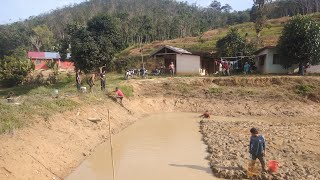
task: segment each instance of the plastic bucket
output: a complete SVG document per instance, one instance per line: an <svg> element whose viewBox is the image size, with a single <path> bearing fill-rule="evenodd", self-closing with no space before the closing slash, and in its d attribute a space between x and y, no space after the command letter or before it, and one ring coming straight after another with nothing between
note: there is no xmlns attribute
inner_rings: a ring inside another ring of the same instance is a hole
<svg viewBox="0 0 320 180"><path fill-rule="evenodd" d="M87 92L87 88L85 87L81 87L80 89L82 93L86 93Z"/></svg>
<svg viewBox="0 0 320 180"><path fill-rule="evenodd" d="M278 162L275 160L270 160L268 163L268 167L271 172L277 172L278 168Z"/></svg>
<svg viewBox="0 0 320 180"><path fill-rule="evenodd" d="M59 95L59 90L58 89L54 89L53 91L53 95L52 93L53 97L58 97Z"/></svg>

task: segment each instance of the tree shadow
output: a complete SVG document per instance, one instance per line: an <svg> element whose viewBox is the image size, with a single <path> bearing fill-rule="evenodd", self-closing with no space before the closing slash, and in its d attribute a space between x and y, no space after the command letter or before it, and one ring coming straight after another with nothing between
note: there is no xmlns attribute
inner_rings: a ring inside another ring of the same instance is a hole
<svg viewBox="0 0 320 180"><path fill-rule="evenodd" d="M206 172L207 173L211 175L213 175L213 174L210 168L208 167L204 167L196 165L183 165L173 164L169 164L170 166L177 167L188 168L197 170Z"/></svg>

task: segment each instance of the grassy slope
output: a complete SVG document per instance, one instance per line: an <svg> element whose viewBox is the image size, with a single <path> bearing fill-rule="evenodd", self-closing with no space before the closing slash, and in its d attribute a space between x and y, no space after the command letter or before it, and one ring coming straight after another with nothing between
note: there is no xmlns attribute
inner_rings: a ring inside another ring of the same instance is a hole
<svg viewBox="0 0 320 180"><path fill-rule="evenodd" d="M190 51L197 52L211 52L216 50L215 47L217 40L225 36L228 31L229 27L221 28L205 32L202 37L189 37L170 40L162 41L157 41L147 44L143 47L145 55L149 55L150 53L154 51L158 48L163 45L171 45L177 47L183 48ZM261 36L262 42L262 46L276 45L279 37L281 34L284 24L289 20L288 16L283 18L269 20L266 28L262 31ZM255 39L256 35L254 28L254 23L243 23L245 24L240 24L232 26L238 28L242 36L248 35L247 38L250 41ZM123 51L118 55L119 57L130 56L140 56L139 47L135 45L128 48ZM312 18L319 22L320 22L320 13L315 14L311 14Z"/></svg>
<svg viewBox="0 0 320 180"><path fill-rule="evenodd" d="M73 77L62 77L60 82L55 85L43 86L24 86L6 89L0 89L0 129L0 134L3 133L8 132L14 129L19 128L26 124L31 123L31 119L39 118L47 121L49 117L56 113L60 113L74 109L86 104L91 104L102 103L107 97L104 93L100 91L100 82L96 81L95 93L79 94L76 89ZM118 85L127 97L133 95L133 90L131 86L121 85L122 76L113 74L109 74L107 77L107 88L109 93ZM7 103L5 98L9 92L14 92L17 104L13 104ZM59 98L54 98L53 93L54 89L59 89ZM86 87L85 81L83 83Z"/></svg>

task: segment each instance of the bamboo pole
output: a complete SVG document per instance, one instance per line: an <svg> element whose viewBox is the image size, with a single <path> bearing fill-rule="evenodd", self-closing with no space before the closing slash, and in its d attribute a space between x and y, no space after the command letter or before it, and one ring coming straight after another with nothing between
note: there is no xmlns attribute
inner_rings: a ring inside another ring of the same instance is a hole
<svg viewBox="0 0 320 180"><path fill-rule="evenodd" d="M115 176L114 161L113 151L112 140L111 126L110 117L110 110L108 110L108 115L109 129L109 138L111 154L112 164L113 178L113 180L115 180Z"/></svg>

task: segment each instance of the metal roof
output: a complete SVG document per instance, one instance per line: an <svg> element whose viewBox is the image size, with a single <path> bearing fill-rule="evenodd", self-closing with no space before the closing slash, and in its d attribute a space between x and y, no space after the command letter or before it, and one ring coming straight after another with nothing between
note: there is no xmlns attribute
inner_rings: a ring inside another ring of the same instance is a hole
<svg viewBox="0 0 320 180"><path fill-rule="evenodd" d="M192 53L188 51L181 48L174 47L172 46L166 45L164 46L163 46L159 49L158 50L151 54L151 56L155 56L156 55L162 50L166 48L171 50L178 54L189 54L191 55Z"/></svg>
<svg viewBox="0 0 320 180"><path fill-rule="evenodd" d="M267 46L265 47L264 47L258 50L254 53L256 55L267 49L274 49L277 47L275 46Z"/></svg>
<svg viewBox="0 0 320 180"><path fill-rule="evenodd" d="M61 59L61 57L59 53L57 52L28 52L28 58L37 59ZM71 58L71 54L69 52L67 55L67 59L70 59Z"/></svg>

